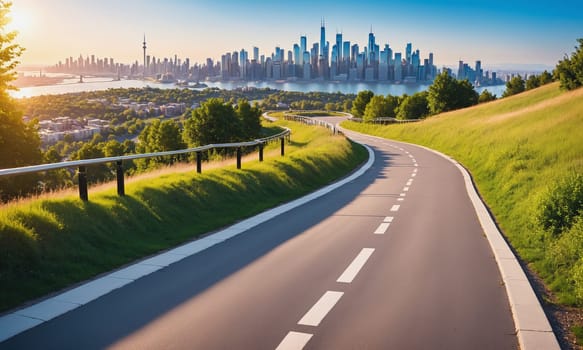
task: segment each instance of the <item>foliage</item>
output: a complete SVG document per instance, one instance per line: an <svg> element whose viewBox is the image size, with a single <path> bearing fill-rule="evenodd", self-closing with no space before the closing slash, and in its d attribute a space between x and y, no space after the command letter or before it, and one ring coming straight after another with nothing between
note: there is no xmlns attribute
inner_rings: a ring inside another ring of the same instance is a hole
<svg viewBox="0 0 583 350"><path fill-rule="evenodd" d="M361 118L364 116L365 110L367 105L375 94L369 90L363 90L358 93L352 104L351 113L354 117Z"/></svg>
<svg viewBox="0 0 583 350"><path fill-rule="evenodd" d="M497 99L496 95L491 93L491 92L486 89L482 91L483 92L479 95L478 102L479 103L484 103L496 100Z"/></svg>
<svg viewBox="0 0 583 350"><path fill-rule="evenodd" d="M0 311L12 308L27 300L34 299L111 270L135 260L175 246L305 194L346 175L367 158L367 151L341 136L333 136L325 129L282 121L275 125L293 128L294 143L287 145L285 158L279 156L278 143L265 148L265 162L253 161L246 162L243 170L236 170L234 165L204 171L199 175L191 168L171 167L157 176L153 173L142 179L131 179L126 182L126 197L117 197L114 184L100 191L90 191L90 202L81 202L76 196L59 193L54 196L8 204L0 212Z"/></svg>
<svg viewBox="0 0 583 350"><path fill-rule="evenodd" d="M525 86L525 82L521 76L517 75L509 80L506 84L506 89L503 94L502 97L506 97L510 96L524 92L526 88Z"/></svg>
<svg viewBox="0 0 583 350"><path fill-rule="evenodd" d="M12 41L16 38L17 32L6 32L5 28L9 21L8 15L12 4L10 2L0 1L0 168L10 168L37 164L41 161L40 142L36 129L36 120L25 124L22 119L22 114L18 109L14 101L8 94L7 90L12 89L10 83L15 77L14 70L18 63L18 58L24 50ZM35 188L36 175L0 178L0 201L5 200L23 194L22 188Z"/></svg>
<svg viewBox="0 0 583 350"><path fill-rule="evenodd" d="M85 143L77 152L72 155L71 159L73 160L92 159L103 158L104 154L103 150L95 143L89 142L91 143ZM87 180L92 183L102 182L106 180L111 179L112 175L107 165L105 164L98 164L94 165L87 166Z"/></svg>
<svg viewBox="0 0 583 350"><path fill-rule="evenodd" d="M367 104L363 116L363 120L367 122L379 118L395 118L395 108L396 100L389 95L386 99L383 95L374 95Z"/></svg>
<svg viewBox="0 0 583 350"><path fill-rule="evenodd" d="M234 109L231 104L221 99L211 98L193 111L191 117L184 122L183 139L190 147L195 147L203 145L219 143L226 143L239 141L238 135L240 130L240 125Z"/></svg>
<svg viewBox="0 0 583 350"><path fill-rule="evenodd" d="M147 153L162 152L183 149L187 147L183 141L180 128L174 120L167 120L163 121L156 119L149 123L140 134L138 138L138 143L136 147L137 153ZM147 158L135 160L140 170L145 170L158 164L172 164L177 160L177 156L166 156L168 157Z"/></svg>
<svg viewBox="0 0 583 350"><path fill-rule="evenodd" d="M400 104L397 110L397 119L403 120L412 119L420 119L424 118L429 114L428 99L428 93L424 91L416 93L410 96L406 96Z"/></svg>
<svg viewBox="0 0 583 350"><path fill-rule="evenodd" d="M261 116L262 112L257 104L252 107L247 100L241 99L238 104L235 112L240 124L240 133L238 136L243 140L250 140L258 138L261 136Z"/></svg>
<svg viewBox="0 0 583 350"><path fill-rule="evenodd" d="M526 81L525 84L525 88L526 90L530 90L536 88L540 86L540 80L538 76L534 75L530 75Z"/></svg>
<svg viewBox="0 0 583 350"><path fill-rule="evenodd" d="M436 114L467 107L477 104L478 100L478 94L474 89L471 83L467 80L459 81L449 75L447 71L445 71L438 75L429 88L427 97L430 114Z"/></svg>
<svg viewBox="0 0 583 350"><path fill-rule="evenodd" d="M553 82L553 78L552 74L545 70L539 77L539 83L540 86L548 84Z"/></svg>
<svg viewBox="0 0 583 350"><path fill-rule="evenodd" d="M260 105L263 109L270 110L268 109L275 110L278 103L283 103L287 105L292 109L297 110L321 110L330 108L330 110L342 110L349 111L350 107L346 109L346 105L351 106L351 101L356 97L352 94L345 94L338 92L334 93L316 92L307 92L307 93L291 91L272 91L262 100Z"/></svg>
<svg viewBox="0 0 583 350"><path fill-rule="evenodd" d="M555 77L560 81L561 88L567 90L572 90L583 86L583 38L577 39L580 47L575 47L576 51L572 53L570 57L566 56L562 60L558 62L554 72Z"/></svg>
<svg viewBox="0 0 583 350"><path fill-rule="evenodd" d="M556 235L571 228L577 216L583 215L583 174L579 173L572 173L567 176L553 183L547 190L542 197L538 206L539 210L536 217L537 221L542 228Z"/></svg>

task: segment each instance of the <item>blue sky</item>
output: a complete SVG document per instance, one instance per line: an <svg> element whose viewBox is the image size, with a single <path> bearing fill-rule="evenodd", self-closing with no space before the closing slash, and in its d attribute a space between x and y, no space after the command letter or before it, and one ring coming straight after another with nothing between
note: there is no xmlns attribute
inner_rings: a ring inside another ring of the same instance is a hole
<svg viewBox="0 0 583 350"><path fill-rule="evenodd" d="M537 1L400 1L311 1L301 0L281 2L252 0L246 1L123 0L82 1L78 0L15 0L13 7L15 20L13 25L20 33L17 41L28 50L21 59L24 64L52 64L66 57L93 54L110 57L122 62L130 62L140 59L142 35L146 34L150 54L159 57L178 55L199 62L208 57L218 59L223 52L258 47L262 54L270 54L276 45L290 51L301 35L308 35L308 46L319 40L319 27L322 16L326 19L327 39L332 43L336 31L342 31L345 39L364 47L371 25L381 46L388 42L395 52L403 52L407 42L412 42L414 49L420 50L423 59L432 51L438 66L455 65L459 59L469 62L481 59L485 67L512 63L554 65L560 58L574 50L577 38L583 37L583 5L576 1L541 2Z"/></svg>

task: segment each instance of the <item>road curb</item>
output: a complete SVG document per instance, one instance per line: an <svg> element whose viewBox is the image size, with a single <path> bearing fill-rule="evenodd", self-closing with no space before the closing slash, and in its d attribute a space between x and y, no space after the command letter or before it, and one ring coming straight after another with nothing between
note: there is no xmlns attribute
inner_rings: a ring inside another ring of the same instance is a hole
<svg viewBox="0 0 583 350"><path fill-rule="evenodd" d="M375 160L375 155L370 147L363 145L367 149L369 156L367 162L354 172L338 181L297 199L261 213L232 225L219 231L187 243L160 254L150 257L128 266L111 272L101 277L88 281L77 287L60 293L52 297L0 317L0 343L10 338L99 298L140 278L148 275L227 240L275 217L325 195L363 175L371 167Z"/></svg>
<svg viewBox="0 0 583 350"><path fill-rule="evenodd" d="M560 349L559 344L541 305L525 273L515 255L502 235L477 191L470 174L461 164L452 158L435 150L422 147L439 155L453 163L460 171L464 178L466 189L496 259L506 289L514 320L519 343L521 350L545 350Z"/></svg>
<svg viewBox="0 0 583 350"><path fill-rule="evenodd" d="M496 225L485 204L479 195L469 172L458 162L450 156L424 146L363 134L375 138L422 148L435 154L453 163L462 174L466 187L467 192L492 250L505 286L515 325L516 332L521 350L560 350L560 346L550 324L538 299L525 273L511 249Z"/></svg>

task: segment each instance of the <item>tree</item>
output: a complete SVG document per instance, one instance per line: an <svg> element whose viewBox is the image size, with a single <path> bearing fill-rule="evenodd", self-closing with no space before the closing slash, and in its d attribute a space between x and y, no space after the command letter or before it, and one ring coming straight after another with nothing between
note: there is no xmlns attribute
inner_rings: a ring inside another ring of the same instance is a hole
<svg viewBox="0 0 583 350"><path fill-rule="evenodd" d="M541 86L544 85L551 83L553 80L553 76L549 72L545 70L539 77L539 81Z"/></svg>
<svg viewBox="0 0 583 350"><path fill-rule="evenodd" d="M103 158L104 156L103 150L97 144L89 143L84 143L82 147L78 151L71 155L71 160L77 160L92 159ZM112 178L112 173L107 164L98 164L94 165L87 166L87 180L92 183L99 182Z"/></svg>
<svg viewBox="0 0 583 350"><path fill-rule="evenodd" d="M555 78L559 80L561 88L567 90L572 90L583 86L583 38L577 39L580 47L575 47L576 51L571 54L571 57L565 55L564 59L559 62L556 67L554 73Z"/></svg>
<svg viewBox="0 0 583 350"><path fill-rule="evenodd" d="M378 118L394 118L395 114L394 110L385 97L381 95L376 95L371 98L369 102L366 106L363 116L363 120L366 122L372 121Z"/></svg>
<svg viewBox="0 0 583 350"><path fill-rule="evenodd" d="M146 153L161 152L181 149L185 146L182 140L180 129L174 120L159 121L159 119L155 119L148 125L146 127L138 137L139 143L138 151Z"/></svg>
<svg viewBox="0 0 583 350"><path fill-rule="evenodd" d="M428 97L428 92L419 92L405 98L399 106L397 110L397 119L403 120L412 119L420 119L425 117L429 114Z"/></svg>
<svg viewBox="0 0 583 350"><path fill-rule="evenodd" d="M540 81L539 77L535 75L530 75L526 81L526 90L529 90L537 88L540 86Z"/></svg>
<svg viewBox="0 0 583 350"><path fill-rule="evenodd" d="M352 107L352 100L348 99L344 101L343 106L343 111L349 113L351 111Z"/></svg>
<svg viewBox="0 0 583 350"><path fill-rule="evenodd" d="M364 113L367 105L371 99L374 95L373 91L368 90L364 90L359 92L352 105L351 112L354 117L361 118L364 116Z"/></svg>
<svg viewBox="0 0 583 350"><path fill-rule="evenodd" d="M192 111L191 117L184 122L183 139L190 147L194 147L204 145L216 143L225 143L232 142L237 140L240 127L239 121L231 104L225 103L223 99L215 98L211 98L205 102L198 108Z"/></svg>
<svg viewBox="0 0 583 350"><path fill-rule="evenodd" d="M40 140L36 128L36 120L25 124L22 119L22 114L14 100L8 95L8 90L15 88L9 84L15 77L14 69L19 62L18 57L23 53L23 48L13 42L16 37L16 32L6 32L5 28L9 21L8 15L12 4L10 2L0 1L0 168L8 168L25 166L41 163L42 159L40 148ZM0 178L0 200L6 200L20 194L24 194L35 190L36 175L27 176L19 176L7 178Z"/></svg>
<svg viewBox="0 0 583 350"><path fill-rule="evenodd" d="M447 71L443 72L437 76L432 84L429 88L427 97L429 109L431 114L437 114L448 111L468 107L477 104L478 100L478 95L471 83L467 80L459 81L449 75Z"/></svg>
<svg viewBox="0 0 583 350"><path fill-rule="evenodd" d="M520 75L517 75L509 80L506 84L506 89L502 96L502 97L506 97L514 95L525 91L525 82Z"/></svg>
<svg viewBox="0 0 583 350"><path fill-rule="evenodd" d="M260 109L256 103L252 108L247 100L244 99L239 101L236 111L236 115L239 120L241 132L239 136L240 140L247 141L253 139L259 138L261 135L261 120L260 118L262 113Z"/></svg>
<svg viewBox="0 0 583 350"><path fill-rule="evenodd" d="M484 103L492 101L497 99L497 96L486 89L482 91L483 92L479 95L478 102L479 103Z"/></svg>

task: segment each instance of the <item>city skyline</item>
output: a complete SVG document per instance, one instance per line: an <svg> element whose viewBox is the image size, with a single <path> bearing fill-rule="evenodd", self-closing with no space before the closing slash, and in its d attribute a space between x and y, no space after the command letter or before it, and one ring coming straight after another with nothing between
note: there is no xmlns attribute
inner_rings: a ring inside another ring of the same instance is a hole
<svg viewBox="0 0 583 350"><path fill-rule="evenodd" d="M424 55L433 52L439 66L455 67L459 60L470 62L481 60L488 63L484 67L507 64L553 65L566 54L572 52L583 21L582 11L569 11L569 7L580 8L574 2L564 1L552 7L538 6L537 2L518 1L511 4L496 0L487 4L475 4L458 1L438 2L407 2L395 1L388 4L375 1L360 2L356 8L353 3L325 1L315 4L302 0L287 4L252 1L242 4L229 0L218 2L202 1L192 2L172 0L157 5L153 2L132 0L119 3L108 0L92 3L64 0L46 2L38 0L20 0L12 5L14 23L10 26L20 31L17 42L27 49L21 59L22 65L53 64L70 55L84 55L97 53L124 62L133 62L141 57L141 42L135 39L148 35L148 51L158 57L187 56L194 62L204 62L208 57L218 60L224 52L258 47L262 52L270 52L278 46L291 51L301 35L307 36L309 45L320 40L318 22L325 18L329 42L337 32L344 33L345 39L366 46L365 39L372 26L379 42L387 43L401 51L409 41L424 49Z"/></svg>

